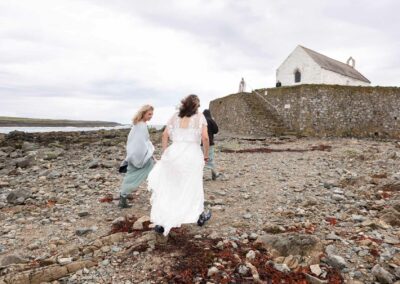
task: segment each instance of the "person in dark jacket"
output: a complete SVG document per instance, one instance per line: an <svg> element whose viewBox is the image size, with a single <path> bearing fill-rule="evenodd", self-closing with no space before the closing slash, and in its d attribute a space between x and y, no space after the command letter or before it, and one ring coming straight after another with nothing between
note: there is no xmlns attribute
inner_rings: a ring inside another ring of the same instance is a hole
<svg viewBox="0 0 400 284"><path fill-rule="evenodd" d="M217 124L213 119L209 110L205 109L203 113L207 121L208 134L210 147L209 148L209 159L206 165L205 166L206 168L211 169L212 179L212 180L216 180L218 176L217 172L215 171L214 156L215 158L214 145L214 134L217 134L219 130Z"/></svg>

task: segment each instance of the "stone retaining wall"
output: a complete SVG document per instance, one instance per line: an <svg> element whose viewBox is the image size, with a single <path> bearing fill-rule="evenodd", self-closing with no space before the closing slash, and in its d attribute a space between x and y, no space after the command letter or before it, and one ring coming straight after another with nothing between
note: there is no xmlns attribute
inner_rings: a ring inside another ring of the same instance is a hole
<svg viewBox="0 0 400 284"><path fill-rule="evenodd" d="M252 93L233 94L210 102L210 109L220 127L222 132L239 135L252 135L256 136L287 133L310 136L359 137L373 137L400 138L400 87L365 87L330 85L301 85L297 86L256 90ZM263 104L266 115L260 115L259 108L249 107L249 102L254 101L256 97L264 97L258 100L259 104ZM275 127L266 127L273 124L277 121L282 122L277 131Z"/></svg>

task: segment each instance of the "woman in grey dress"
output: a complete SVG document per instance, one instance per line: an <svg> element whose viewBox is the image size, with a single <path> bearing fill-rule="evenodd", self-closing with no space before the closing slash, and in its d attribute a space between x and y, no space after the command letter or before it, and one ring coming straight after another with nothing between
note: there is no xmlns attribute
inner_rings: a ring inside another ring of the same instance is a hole
<svg viewBox="0 0 400 284"><path fill-rule="evenodd" d="M150 121L153 115L154 108L149 105L144 105L139 110L133 119L133 125L129 134L126 147L127 154L124 162L128 165L126 173L121 186L120 193L119 208L130 208L132 205L128 205L127 198L128 194L132 193L145 180L155 164L153 157L154 147L150 140L149 134L146 122Z"/></svg>

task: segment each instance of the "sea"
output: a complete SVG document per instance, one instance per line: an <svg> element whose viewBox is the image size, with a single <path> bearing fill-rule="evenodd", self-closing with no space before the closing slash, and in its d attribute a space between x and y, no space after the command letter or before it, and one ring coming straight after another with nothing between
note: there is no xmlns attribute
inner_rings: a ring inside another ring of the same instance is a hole
<svg viewBox="0 0 400 284"><path fill-rule="evenodd" d="M0 127L0 133L7 134L13 131L20 131L29 133L48 132L59 132L90 131L104 130L121 129L128 129L132 126L130 125L118 125L120 126L108 127ZM150 125L148 126L156 129L159 130L163 128L163 125Z"/></svg>

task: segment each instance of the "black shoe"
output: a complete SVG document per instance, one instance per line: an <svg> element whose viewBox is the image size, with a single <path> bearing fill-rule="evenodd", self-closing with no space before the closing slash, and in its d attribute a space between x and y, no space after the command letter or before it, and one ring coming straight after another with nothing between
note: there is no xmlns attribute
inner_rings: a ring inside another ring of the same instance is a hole
<svg viewBox="0 0 400 284"><path fill-rule="evenodd" d="M132 206L133 205L129 205L127 201L127 197L120 196L119 202L118 206L123 209L126 208L131 208Z"/></svg>
<svg viewBox="0 0 400 284"><path fill-rule="evenodd" d="M204 212L200 215L198 220L197 223L198 226L203 226L207 220L208 221L210 219L212 214L211 215L211 210L207 210L209 211Z"/></svg>
<svg viewBox="0 0 400 284"><path fill-rule="evenodd" d="M211 172L212 176L212 180L214 180L215 181L219 175L213 170Z"/></svg>
<svg viewBox="0 0 400 284"><path fill-rule="evenodd" d="M160 234L162 234L164 231L164 227L160 226L161 225L157 225L154 227L154 231Z"/></svg>

